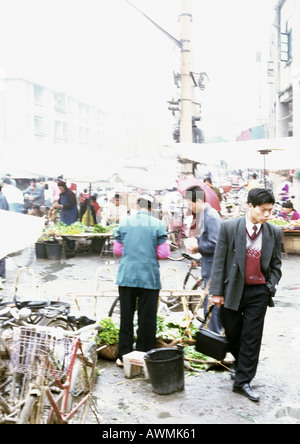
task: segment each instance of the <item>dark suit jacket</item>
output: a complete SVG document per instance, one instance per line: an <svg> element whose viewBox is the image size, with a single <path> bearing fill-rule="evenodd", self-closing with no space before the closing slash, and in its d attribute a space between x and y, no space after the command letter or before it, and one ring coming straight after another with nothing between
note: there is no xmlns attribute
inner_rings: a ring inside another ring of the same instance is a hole
<svg viewBox="0 0 300 444"><path fill-rule="evenodd" d="M222 223L217 244L215 251L211 277L210 294L222 296L225 298L225 308L237 311L239 307L244 288L246 255L246 222L245 217L242 217L228 221ZM272 298L275 294L277 285L281 277L281 229L269 223L265 223L262 228L261 270L266 279L266 285L270 291L270 299L269 306L274 306Z"/></svg>

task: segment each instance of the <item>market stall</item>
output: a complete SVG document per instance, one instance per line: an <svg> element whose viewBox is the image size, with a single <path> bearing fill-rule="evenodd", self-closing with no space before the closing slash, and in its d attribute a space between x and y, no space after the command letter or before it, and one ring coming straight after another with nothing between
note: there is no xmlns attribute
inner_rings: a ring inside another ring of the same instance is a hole
<svg viewBox="0 0 300 444"><path fill-rule="evenodd" d="M88 232L86 233L70 235L65 234L61 234L62 239L75 240L75 251L83 248L90 249L95 253L103 254L105 245L110 243L110 242L113 237L112 233L96 233ZM108 251L106 248L105 252L107 253Z"/></svg>
<svg viewBox="0 0 300 444"><path fill-rule="evenodd" d="M42 235L39 239L39 243L45 244L48 249L50 244L57 245L63 245L65 240L69 240L74 241L75 245L74 252L82 250L88 251L90 250L94 253L102 255L103 251L108 252L108 247L114 236L114 230L116 226L112 225L104 227L98 224L96 224L92 227L84 225L82 222L76 222L70 225L69 226L61 222L45 228ZM37 258L47 258L43 254Z"/></svg>
<svg viewBox="0 0 300 444"><path fill-rule="evenodd" d="M300 224L298 229L284 229L283 232L283 240L284 252L287 254L291 253L292 254L300 254Z"/></svg>
<svg viewBox="0 0 300 444"><path fill-rule="evenodd" d="M282 238L283 252L286 254L300 254L300 220L291 221L287 221L281 218L274 218L268 222L278 226L282 229Z"/></svg>

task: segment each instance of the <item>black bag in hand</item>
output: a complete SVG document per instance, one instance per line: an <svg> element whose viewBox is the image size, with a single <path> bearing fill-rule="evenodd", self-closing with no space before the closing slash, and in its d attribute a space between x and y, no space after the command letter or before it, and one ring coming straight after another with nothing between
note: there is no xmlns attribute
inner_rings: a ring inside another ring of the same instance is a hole
<svg viewBox="0 0 300 444"><path fill-rule="evenodd" d="M226 337L218 334L209 330L205 328L207 321L209 315L214 307L215 305L211 306L206 315L204 322L200 326L197 332L196 337L196 350L201 353L205 355L213 358L219 361L223 360L229 350L229 345Z"/></svg>

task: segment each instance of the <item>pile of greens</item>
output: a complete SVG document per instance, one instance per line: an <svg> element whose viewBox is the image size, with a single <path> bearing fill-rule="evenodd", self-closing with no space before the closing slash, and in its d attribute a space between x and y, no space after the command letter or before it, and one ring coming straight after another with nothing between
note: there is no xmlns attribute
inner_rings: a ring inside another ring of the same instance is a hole
<svg viewBox="0 0 300 444"><path fill-rule="evenodd" d="M172 318L163 316L160 313L157 317L157 328L156 335L157 339L160 339L164 341L171 341L183 337L185 331L188 325L188 321L184 318L179 320ZM192 324L190 327L191 333L193 338L196 339L197 328Z"/></svg>
<svg viewBox="0 0 300 444"><path fill-rule="evenodd" d="M179 339L183 337L187 324L186 319L177 320L168 316L164 316L158 313L157 318L157 325L156 336L157 338L167 342L171 341L175 339ZM117 322L113 321L111 317L108 317L103 319L99 322L103 329L95 338L97 345L112 345L118 343L119 337L119 325ZM186 345L184 348L184 353L185 357L189 362L189 367L197 371L203 371L207 369L206 365L206 361L211 362L212 359L205 355L196 351L195 345ZM197 328L191 324L190 328L193 338L196 338Z"/></svg>
<svg viewBox="0 0 300 444"><path fill-rule="evenodd" d="M109 225L105 227L99 224L95 224L93 228L93 232L96 233L106 233L114 231L117 226L118 225Z"/></svg>
<svg viewBox="0 0 300 444"><path fill-rule="evenodd" d="M97 344L100 345L110 345L118 343L119 339L119 325L118 323L113 321L111 317L108 317L103 319L99 322L102 327L103 330L96 335L95 339Z"/></svg>
<svg viewBox="0 0 300 444"><path fill-rule="evenodd" d="M184 350L185 356L189 361L189 366L193 369L200 371L198 370L205 370L207 369L205 361L206 362L207 361L211 362L212 360L211 358L197 351L196 350L195 346L194 345L192 346L185 346Z"/></svg>

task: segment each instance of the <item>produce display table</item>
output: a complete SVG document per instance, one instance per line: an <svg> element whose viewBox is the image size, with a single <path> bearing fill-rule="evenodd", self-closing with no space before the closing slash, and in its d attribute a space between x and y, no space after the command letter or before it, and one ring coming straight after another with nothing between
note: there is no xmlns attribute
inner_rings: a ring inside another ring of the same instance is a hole
<svg viewBox="0 0 300 444"><path fill-rule="evenodd" d="M300 254L300 230L283 229L282 233L282 237L284 249L284 251L287 255L289 253L296 254Z"/></svg>
<svg viewBox="0 0 300 444"><path fill-rule="evenodd" d="M67 239L77 241L86 241L91 240L91 250L102 255L103 251L106 241L110 241L113 237L111 233L102 233L84 232L86 233L75 234L69 235L71 234L65 234L61 233L59 237ZM107 253L111 250L107 250L106 253ZM77 242L78 245L81 242Z"/></svg>

